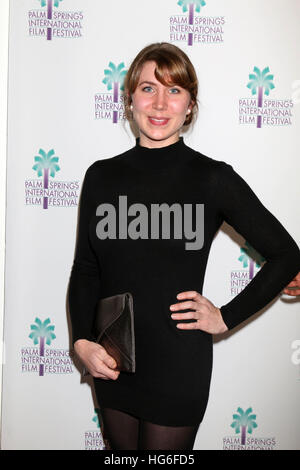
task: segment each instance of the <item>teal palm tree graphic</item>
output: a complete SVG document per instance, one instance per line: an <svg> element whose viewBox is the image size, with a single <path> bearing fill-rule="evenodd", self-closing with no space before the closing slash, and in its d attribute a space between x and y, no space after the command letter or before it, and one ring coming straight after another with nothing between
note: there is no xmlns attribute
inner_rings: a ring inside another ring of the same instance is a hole
<svg viewBox="0 0 300 470"><path fill-rule="evenodd" d="M47 4L47 19L52 19L52 3L57 9L59 6L61 1L64 1L62 0L37 0L41 3L41 7L45 7ZM47 40L51 40L52 38L52 31L51 27L48 27L47 30Z"/></svg>
<svg viewBox="0 0 300 470"><path fill-rule="evenodd" d="M273 83L274 75L269 74L270 70L268 66L261 71L256 65L253 70L255 73L249 74L250 81L247 85L248 88L251 89L252 95L256 94L258 89L258 107L262 109L263 101L263 92L268 96L271 90L275 88L275 86ZM261 128L262 121L262 117L260 114L257 118L257 128Z"/></svg>
<svg viewBox="0 0 300 470"><path fill-rule="evenodd" d="M119 87L120 85L120 90L124 91L124 81L127 71L128 70L122 70L125 66L123 62L116 67L114 63L109 62L110 69L105 69L104 71L105 77L102 82L107 85L107 89L110 90L113 88L113 99L114 103L118 103L118 95ZM113 110L113 123L118 123L118 112Z"/></svg>
<svg viewBox="0 0 300 470"><path fill-rule="evenodd" d="M99 429L100 427L100 423L99 416L100 410L99 408L95 408L94 410L95 414L92 420L97 426Z"/></svg>
<svg viewBox="0 0 300 470"><path fill-rule="evenodd" d="M44 357L45 340L47 345L50 345L52 340L56 338L56 336L53 332L55 327L56 326L50 325L50 318L47 318L43 323L39 318L35 318L35 323L30 326L31 330L32 330L29 336L33 341L35 345L39 343L40 339L40 352L39 350L40 357ZM39 369L39 376L44 376L44 364L40 364Z"/></svg>
<svg viewBox="0 0 300 470"><path fill-rule="evenodd" d="M238 260L242 262L244 268L249 266L249 279L251 280L254 276L254 260L256 264L256 268L259 268L265 260L265 258L260 255L246 240L245 246L241 248L240 247L241 254Z"/></svg>
<svg viewBox="0 0 300 470"><path fill-rule="evenodd" d="M196 11L196 12L200 12L201 8L202 7L206 5L206 2L203 0L179 0L177 4L182 7L182 9L184 13L188 11L189 9L189 25L193 25L194 23L194 6ZM193 33L188 33L188 45L192 46L193 42Z"/></svg>
<svg viewBox="0 0 300 470"><path fill-rule="evenodd" d="M96 423L96 424L99 429L101 428L99 416L100 414L100 409L98 408L94 408L95 414L92 420L92 421ZM102 431L101 431L103 439L104 445L104 450L111 450L110 444L108 439L105 438Z"/></svg>
<svg viewBox="0 0 300 470"><path fill-rule="evenodd" d="M189 6L192 5L196 7L195 10L198 12L200 12L201 8L201 6L205 6L206 4L207 3L203 0L179 0L177 4L182 7L183 12L185 12L187 11Z"/></svg>
<svg viewBox="0 0 300 470"><path fill-rule="evenodd" d="M42 176L44 171L44 189L48 189L49 179L49 170L50 172L50 176L54 178L56 172L61 169L57 163L60 157L54 157L55 152L52 148L47 154L43 149L39 149L39 156L35 156L34 159L36 164L31 168L37 172L38 177ZM43 208L46 209L48 208L48 197L44 196L43 201Z"/></svg>
<svg viewBox="0 0 300 470"><path fill-rule="evenodd" d="M63 1L63 0L38 0L41 4L42 7L47 6L45 5L53 2L51 1L53 1L54 6L57 7L58 7L61 1Z"/></svg>
<svg viewBox="0 0 300 470"><path fill-rule="evenodd" d="M236 411L240 414L233 414L233 418L234 420L232 424L231 423L231 427L235 429L235 433L241 433L241 444L245 446L246 440L246 432L248 429L248 433L252 434L253 429L258 427L258 426L255 421L256 419L256 415L249 413L252 413L252 407L248 408L245 412L239 407ZM241 429L242 429L242 433L240 430Z"/></svg>

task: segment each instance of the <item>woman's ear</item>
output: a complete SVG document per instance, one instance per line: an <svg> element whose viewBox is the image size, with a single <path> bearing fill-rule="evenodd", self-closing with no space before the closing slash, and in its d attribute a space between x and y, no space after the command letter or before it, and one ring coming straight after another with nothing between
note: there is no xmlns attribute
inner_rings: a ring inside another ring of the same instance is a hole
<svg viewBox="0 0 300 470"><path fill-rule="evenodd" d="M195 102L192 100L191 100L189 106L189 108L192 112L193 106L194 108Z"/></svg>

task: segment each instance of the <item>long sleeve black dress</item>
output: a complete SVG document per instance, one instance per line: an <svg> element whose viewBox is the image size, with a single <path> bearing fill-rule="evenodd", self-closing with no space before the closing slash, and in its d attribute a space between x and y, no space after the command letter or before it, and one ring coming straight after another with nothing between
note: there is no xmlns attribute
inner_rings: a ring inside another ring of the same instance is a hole
<svg viewBox="0 0 300 470"><path fill-rule="evenodd" d="M259 310L276 297L300 270L300 252L297 244L281 224L263 205L245 181L225 162L215 160L188 147L181 136L179 141L162 148L152 149L141 146L138 138L134 147L118 156L94 162L86 171L81 196L77 246L69 284L69 305L73 334L73 343L79 339L92 339L91 331L97 299L128 291L132 293L135 318L136 356L136 370L134 374L122 372L116 380L93 379L99 406L119 409L157 424L175 426L194 425L202 420L207 405L212 367L212 335L200 330L179 330L175 324L194 320L172 320L169 306L179 301L176 296L180 291L195 290L201 294L208 257L213 238L224 220L236 229L267 261L244 290L220 309L225 323L231 329ZM155 216L155 204L164 205L164 214L158 225ZM110 238L104 238L106 230Z"/></svg>

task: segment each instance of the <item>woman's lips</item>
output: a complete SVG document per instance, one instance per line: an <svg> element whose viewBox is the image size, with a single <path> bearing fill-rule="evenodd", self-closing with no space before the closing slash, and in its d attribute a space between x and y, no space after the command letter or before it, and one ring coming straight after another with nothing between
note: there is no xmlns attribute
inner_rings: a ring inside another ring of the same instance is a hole
<svg viewBox="0 0 300 470"><path fill-rule="evenodd" d="M150 117L148 118L151 124L158 126L166 125L168 123L169 119L165 118L161 119L158 119Z"/></svg>

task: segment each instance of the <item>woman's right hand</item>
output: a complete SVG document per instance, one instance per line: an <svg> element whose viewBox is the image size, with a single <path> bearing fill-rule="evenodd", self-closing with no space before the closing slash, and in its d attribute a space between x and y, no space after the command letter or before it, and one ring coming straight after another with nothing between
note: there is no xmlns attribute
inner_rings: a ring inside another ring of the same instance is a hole
<svg viewBox="0 0 300 470"><path fill-rule="evenodd" d="M105 380L111 379L115 380L118 378L120 371L112 370L117 366L116 362L106 351L104 347L94 342L83 339L78 339L74 344L74 349L77 355L81 361L88 370L93 377L107 379Z"/></svg>

